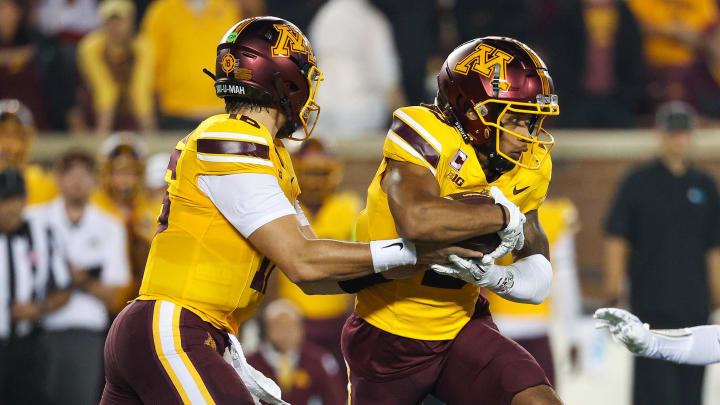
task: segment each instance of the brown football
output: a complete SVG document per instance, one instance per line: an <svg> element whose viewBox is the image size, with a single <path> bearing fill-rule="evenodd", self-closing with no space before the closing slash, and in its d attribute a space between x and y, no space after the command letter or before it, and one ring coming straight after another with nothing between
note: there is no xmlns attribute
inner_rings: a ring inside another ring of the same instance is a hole
<svg viewBox="0 0 720 405"><path fill-rule="evenodd" d="M500 237L495 233L482 235L471 238L455 243L455 245L465 248L482 252L484 255L490 253L498 247L501 241ZM495 204L494 199L488 193L474 192L463 192L459 193L453 194L444 197L446 198L458 201L467 204L476 205L491 204Z"/></svg>

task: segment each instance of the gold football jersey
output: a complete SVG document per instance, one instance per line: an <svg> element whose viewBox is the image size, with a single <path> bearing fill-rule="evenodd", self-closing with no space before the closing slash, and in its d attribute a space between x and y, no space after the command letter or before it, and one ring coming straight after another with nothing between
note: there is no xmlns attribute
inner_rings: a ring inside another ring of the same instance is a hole
<svg viewBox="0 0 720 405"><path fill-rule="evenodd" d="M168 191L159 220L158 231L153 239L138 299L145 300L161 299L170 301L191 311L216 327L237 334L239 324L253 315L266 290L268 279L275 266L249 243L220 212L198 186L197 182L200 175L222 175L240 173L260 173L275 176L289 201L295 201L300 192L289 155L280 140L274 141L267 129L247 116L222 114L211 117L200 124L198 128L178 143L172 155L166 176Z"/></svg>
<svg viewBox="0 0 720 405"><path fill-rule="evenodd" d="M330 196L319 210L316 215L310 215L309 211L303 208L313 229L318 237L339 240L352 240L354 228L354 224L360 209L360 202L357 195L349 193L343 193ZM353 296L345 294L325 295L307 295L295 284L288 280L284 274L280 273L278 279L278 295L294 302L302 311L305 317L312 319L326 319L338 317L347 314Z"/></svg>
<svg viewBox="0 0 720 405"><path fill-rule="evenodd" d="M386 159L409 162L425 167L434 175L443 196L460 192L486 190L493 186L498 186L506 197L526 212L537 209L544 200L550 182L551 170L551 159L546 157L538 170L529 170L517 166L491 183L488 182L472 146L464 142L458 130L445 122L431 110L424 107L417 106L401 108L395 111L391 128L386 137L383 150L384 158L368 190L367 204L358 221L357 238L361 241L398 238L396 227L388 205L387 196L381 188L380 181L387 165ZM440 340L453 339L472 316L480 288L457 279L443 276L429 270L410 278L379 284L358 292L355 310L357 314L371 324L390 333L405 337L426 340ZM521 159L529 162L532 158L526 152Z"/></svg>
<svg viewBox="0 0 720 405"><path fill-rule="evenodd" d="M560 236L564 235L569 232L573 232L577 226L577 211L573 203L568 199L549 199L538 210L540 222L547 236L552 253L553 246ZM525 318L530 318L549 319L552 302L549 298L537 305L518 303L510 301L499 296L490 291L483 292L490 302L490 309L494 315L517 316ZM503 265L508 265L512 263L512 255L507 255L496 262Z"/></svg>

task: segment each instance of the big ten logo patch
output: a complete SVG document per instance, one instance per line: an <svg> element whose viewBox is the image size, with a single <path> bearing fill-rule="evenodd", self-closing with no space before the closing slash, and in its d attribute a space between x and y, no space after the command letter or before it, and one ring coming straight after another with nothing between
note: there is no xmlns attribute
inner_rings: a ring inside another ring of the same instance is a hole
<svg viewBox="0 0 720 405"><path fill-rule="evenodd" d="M279 34L275 43L271 50L273 57L289 57L291 52L297 52L306 54L310 63L314 64L315 61L313 53L309 43L303 35L295 28L289 25L281 24L273 24Z"/></svg>
<svg viewBox="0 0 720 405"><path fill-rule="evenodd" d="M507 65L515 58L511 55L487 44L482 43L477 46L473 52L460 61L455 64L453 71L467 76L472 71L477 73L485 77L490 78L493 73L496 66L499 66L500 72L499 71L500 88L506 91L510 88L510 84L507 80Z"/></svg>
<svg viewBox="0 0 720 405"><path fill-rule="evenodd" d="M459 187L463 185L465 181L459 174L453 171L450 171L446 176L447 178Z"/></svg>

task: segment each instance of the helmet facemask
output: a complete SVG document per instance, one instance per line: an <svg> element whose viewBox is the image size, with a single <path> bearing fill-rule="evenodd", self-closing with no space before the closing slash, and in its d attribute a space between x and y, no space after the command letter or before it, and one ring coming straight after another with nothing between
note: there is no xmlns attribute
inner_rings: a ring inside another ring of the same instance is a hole
<svg viewBox="0 0 720 405"><path fill-rule="evenodd" d="M490 128L494 128L495 137L494 144L494 153L514 164L527 169L534 170L538 169L549 154L555 143L553 136L542 127L546 117L559 115L558 95L546 95L538 94L535 102L521 102L490 99L484 101L473 106L474 110L486 129L486 133ZM523 163L521 158L513 158L501 150L500 145L501 134L516 137L530 145L525 153L529 153L532 158L529 163ZM507 113L528 114L533 117L528 129L530 133L528 136L512 130L502 125L503 118ZM498 114L491 114L491 110L499 110ZM540 154L538 148L544 149L545 153Z"/></svg>
<svg viewBox="0 0 720 405"><path fill-rule="evenodd" d="M306 75L306 78L308 82L309 93L306 101L298 115L300 123L303 128L305 135L303 138L297 138L293 136L289 136L288 139L299 141L307 140L311 135L318 121L320 112L320 107L316 102L317 93L320 83L323 79L323 74L315 65L311 65Z"/></svg>

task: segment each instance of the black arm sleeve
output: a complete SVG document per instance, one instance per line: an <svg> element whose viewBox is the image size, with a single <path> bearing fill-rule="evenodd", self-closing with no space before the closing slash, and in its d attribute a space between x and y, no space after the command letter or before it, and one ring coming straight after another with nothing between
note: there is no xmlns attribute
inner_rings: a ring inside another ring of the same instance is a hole
<svg viewBox="0 0 720 405"><path fill-rule="evenodd" d="M345 280L338 282L339 287L346 293L353 294L358 292L366 288L382 283L392 281L383 277L381 273L373 274L349 280Z"/></svg>

